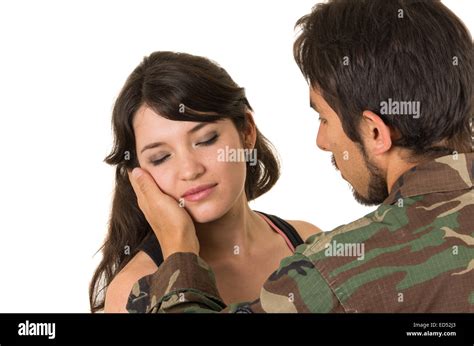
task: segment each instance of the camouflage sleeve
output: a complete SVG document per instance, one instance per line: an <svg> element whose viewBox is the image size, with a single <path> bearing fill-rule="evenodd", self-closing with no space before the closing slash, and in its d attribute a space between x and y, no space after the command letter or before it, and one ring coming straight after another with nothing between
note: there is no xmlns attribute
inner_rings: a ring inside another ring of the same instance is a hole
<svg viewBox="0 0 474 346"><path fill-rule="evenodd" d="M302 312L339 312L343 311L342 307L327 283L309 259L300 252L282 260L279 269L272 274L265 283L261 291L260 298L252 302L238 303L226 306L219 295L212 270L200 257L190 253L177 253L170 256L159 268L157 272L144 278L137 282L132 290L127 307L130 313L140 310L147 312L184 312L195 313L206 312L255 313ZM148 291L149 299L145 309L139 307L141 291L145 286Z"/></svg>

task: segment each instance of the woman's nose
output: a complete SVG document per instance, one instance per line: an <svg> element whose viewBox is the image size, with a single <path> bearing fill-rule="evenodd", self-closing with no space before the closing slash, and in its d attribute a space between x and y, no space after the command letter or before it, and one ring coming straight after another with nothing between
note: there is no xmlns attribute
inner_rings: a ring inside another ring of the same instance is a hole
<svg viewBox="0 0 474 346"><path fill-rule="evenodd" d="M201 176L205 171L205 167L197 158L192 155L187 155L180 160L180 164L179 168L180 172L180 178L184 180L194 180Z"/></svg>

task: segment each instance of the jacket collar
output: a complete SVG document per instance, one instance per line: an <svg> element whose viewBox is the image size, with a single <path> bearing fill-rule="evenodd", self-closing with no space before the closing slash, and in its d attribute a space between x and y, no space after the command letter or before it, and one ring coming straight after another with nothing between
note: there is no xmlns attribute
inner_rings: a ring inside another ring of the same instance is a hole
<svg viewBox="0 0 474 346"><path fill-rule="evenodd" d="M422 163L410 169L400 176L394 184L389 195L382 204L394 204L400 199L434 193L469 189L473 187L474 167L474 153L464 153L460 154L443 156L433 160Z"/></svg>

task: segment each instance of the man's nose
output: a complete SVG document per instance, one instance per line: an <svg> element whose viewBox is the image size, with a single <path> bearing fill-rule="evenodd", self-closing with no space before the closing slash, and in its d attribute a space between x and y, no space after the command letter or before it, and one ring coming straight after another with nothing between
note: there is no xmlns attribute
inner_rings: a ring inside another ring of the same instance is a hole
<svg viewBox="0 0 474 346"><path fill-rule="evenodd" d="M321 125L318 130L316 141L316 143L319 148L324 151L329 151L329 147L327 141L327 136L324 130L321 129Z"/></svg>

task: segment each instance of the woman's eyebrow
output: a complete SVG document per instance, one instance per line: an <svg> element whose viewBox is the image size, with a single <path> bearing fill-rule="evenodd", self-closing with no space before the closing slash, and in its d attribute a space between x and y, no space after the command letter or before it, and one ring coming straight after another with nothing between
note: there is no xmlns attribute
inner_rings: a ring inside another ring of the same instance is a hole
<svg viewBox="0 0 474 346"><path fill-rule="evenodd" d="M211 124L208 122L202 122L204 123L200 123L188 131L188 134L196 132L207 125Z"/></svg>
<svg viewBox="0 0 474 346"><path fill-rule="evenodd" d="M198 124L192 128L187 132L188 134L196 132L206 126L212 123L210 122L203 122ZM160 146L164 144L164 142L155 142L148 144L141 150L141 154L142 153L146 150L155 148Z"/></svg>

